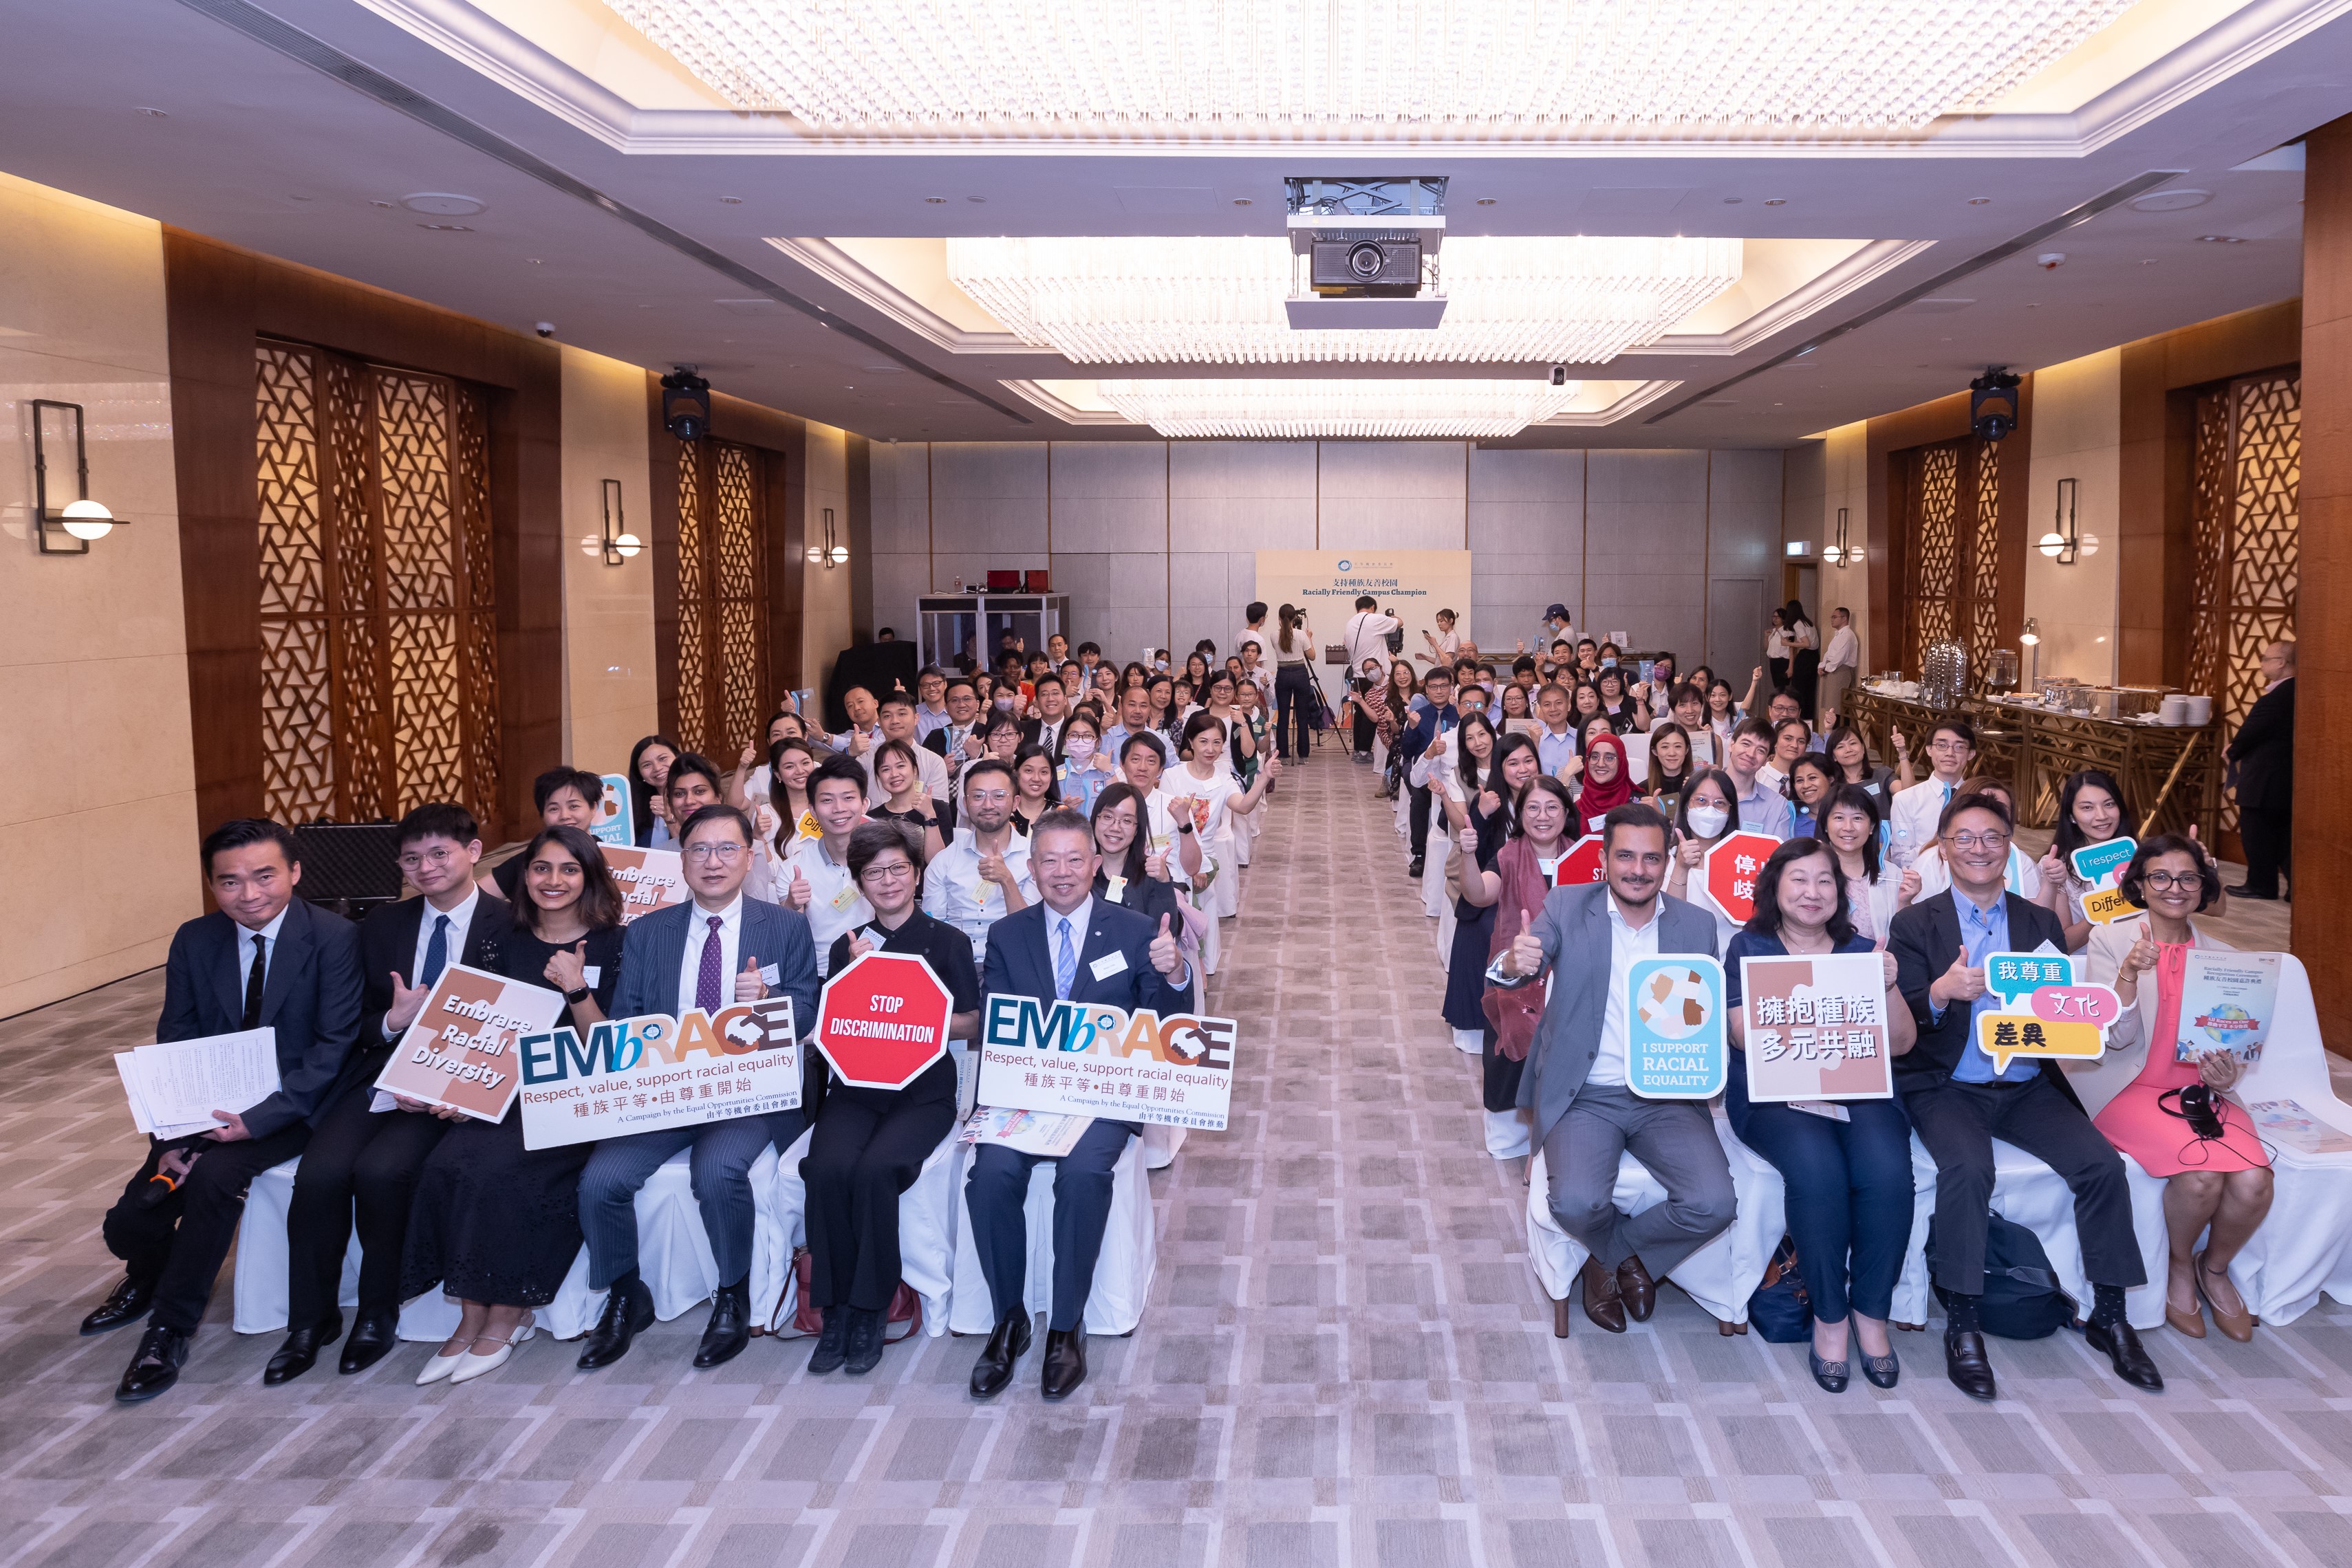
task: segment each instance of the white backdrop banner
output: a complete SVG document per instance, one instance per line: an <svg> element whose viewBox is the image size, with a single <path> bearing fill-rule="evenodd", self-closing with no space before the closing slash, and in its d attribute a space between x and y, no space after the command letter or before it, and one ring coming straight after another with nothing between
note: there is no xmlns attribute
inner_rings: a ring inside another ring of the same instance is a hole
<svg viewBox="0 0 2352 1568"><path fill-rule="evenodd" d="M1455 631L1465 642L1475 642L1471 608L1473 584L1471 550L1336 551L1263 550L1256 552L1256 597L1269 606L1265 629L1270 642L1278 628L1276 614L1283 602L1301 606L1321 645L1342 642L1357 596L1368 594L1405 623L1405 657L1427 656L1422 632L1435 630L1435 612L1451 608L1457 616Z"/></svg>

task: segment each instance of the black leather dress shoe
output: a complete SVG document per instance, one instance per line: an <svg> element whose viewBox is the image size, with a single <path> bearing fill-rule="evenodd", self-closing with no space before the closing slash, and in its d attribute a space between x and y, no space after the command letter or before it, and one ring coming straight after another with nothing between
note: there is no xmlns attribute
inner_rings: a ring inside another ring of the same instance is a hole
<svg viewBox="0 0 2352 1568"><path fill-rule="evenodd" d="M1033 1331L1030 1316L1025 1307L1017 1307L1001 1317L982 1349L971 1375L969 1390L975 1398L991 1398L1009 1383L1018 1359L1031 1347Z"/></svg>
<svg viewBox="0 0 2352 1568"><path fill-rule="evenodd" d="M852 1308L848 1310L850 1321L845 1338L845 1371L852 1375L861 1375L873 1371L881 1360L885 1343L885 1317L881 1312Z"/></svg>
<svg viewBox="0 0 2352 1568"><path fill-rule="evenodd" d="M79 1333L85 1336L99 1334L136 1322L143 1318L151 1309L154 1290L153 1281L139 1281L127 1274L113 1288L100 1304L81 1320Z"/></svg>
<svg viewBox="0 0 2352 1568"><path fill-rule="evenodd" d="M1637 1255L1629 1255L1617 1268L1615 1275L1627 1316L1633 1322L1647 1322L1654 1312L1656 1286Z"/></svg>
<svg viewBox="0 0 2352 1568"><path fill-rule="evenodd" d="M191 1336L165 1327L151 1326L144 1333L137 1352L117 1387L116 1401L127 1404L143 1402L163 1394L173 1387L187 1357Z"/></svg>
<svg viewBox="0 0 2352 1568"><path fill-rule="evenodd" d="M596 1370L619 1360L628 1352L635 1333L650 1326L656 1319L651 1294L642 1281L633 1279L610 1290L604 1309L585 1340L576 1364L580 1370Z"/></svg>
<svg viewBox="0 0 2352 1568"><path fill-rule="evenodd" d="M1084 1349L1085 1333L1082 1325L1068 1331L1048 1330L1044 1357L1041 1395L1048 1402L1063 1400L1084 1383L1087 1373Z"/></svg>
<svg viewBox="0 0 2352 1568"><path fill-rule="evenodd" d="M719 1288L709 1318L692 1364L697 1368L705 1369L720 1365L739 1355L749 1343L748 1281Z"/></svg>
<svg viewBox="0 0 2352 1568"><path fill-rule="evenodd" d="M2143 1347L2134 1329L2127 1322L2118 1322L2111 1326L2094 1322L2085 1323L2084 1333L2087 1344L2107 1355L2117 1375L2136 1386L2150 1392L2161 1392L2164 1386L2162 1375Z"/></svg>
<svg viewBox="0 0 2352 1568"><path fill-rule="evenodd" d="M845 1345L850 1308L842 1306L822 1310L823 1327L807 1364L807 1371L814 1375L824 1375L840 1369L845 1359Z"/></svg>
<svg viewBox="0 0 2352 1568"><path fill-rule="evenodd" d="M1972 1331L1946 1331L1945 1339L1948 1378L1969 1397L1989 1402L1998 1398L1996 1385L1987 1354L1982 1333Z"/></svg>
<svg viewBox="0 0 2352 1568"><path fill-rule="evenodd" d="M1424 875L1425 857L1416 856L1412 859L1408 870L1409 877L1418 879Z"/></svg>
<svg viewBox="0 0 2352 1568"><path fill-rule="evenodd" d="M1589 1254L1580 1272L1585 1313L1591 1322L1605 1331L1614 1333L1624 1333L1627 1318L1616 1273L1603 1267Z"/></svg>
<svg viewBox="0 0 2352 1568"><path fill-rule="evenodd" d="M344 1345L339 1362L339 1374L348 1375L362 1373L398 1345L398 1312L363 1312Z"/></svg>
<svg viewBox="0 0 2352 1568"><path fill-rule="evenodd" d="M262 1379L266 1386L278 1386L312 1370L321 1346L332 1343L342 1329L340 1311L323 1324L289 1330L282 1344L267 1364Z"/></svg>

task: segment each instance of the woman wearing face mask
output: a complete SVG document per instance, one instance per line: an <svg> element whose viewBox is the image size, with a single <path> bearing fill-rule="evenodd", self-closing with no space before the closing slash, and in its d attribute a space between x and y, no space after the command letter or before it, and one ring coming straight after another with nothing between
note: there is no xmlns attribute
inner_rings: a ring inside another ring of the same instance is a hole
<svg viewBox="0 0 2352 1568"><path fill-rule="evenodd" d="M1817 828L1822 813L1822 804L1836 784L1834 765L1819 753L1801 753L1790 766L1786 790L1795 810L1795 828L1791 837L1821 837Z"/></svg>
<svg viewBox="0 0 2352 1568"><path fill-rule="evenodd" d="M1063 729L1054 768L1061 800L1074 810L1090 813L1105 788L1118 777L1109 758L1099 750L1101 727L1089 711L1074 714Z"/></svg>
<svg viewBox="0 0 2352 1568"><path fill-rule="evenodd" d="M1598 832L1608 812L1633 798L1633 784L1622 741L1612 731L1593 735L1587 747L1580 787L1575 797L1583 833Z"/></svg>
<svg viewBox="0 0 2352 1568"><path fill-rule="evenodd" d="M1820 829L1812 835L1824 841L1837 855L1848 894L1848 916L1855 930L1881 950L1887 946L1891 920L1897 910L1907 905L1917 886L1916 873L1898 870L1880 851L1880 803L1861 786L1848 782L1833 786L1819 806Z"/></svg>
<svg viewBox="0 0 2352 1568"><path fill-rule="evenodd" d="M1671 820L1679 808L1681 796L1687 787L1694 771L1690 736L1679 722L1670 720L1651 731L1648 771L1643 791L1653 805Z"/></svg>
<svg viewBox="0 0 2352 1568"><path fill-rule="evenodd" d="M2164 1207L2169 1255L2166 1308L2167 1322L2189 1337L2204 1338L2204 1310L2233 1341L2249 1341L2257 1323L2228 1274L2228 1266L2266 1217L2274 1195L2270 1158L2244 1110L2223 1096L2241 1082L2249 1064L2230 1050L2205 1050L2192 1062L2179 1060L2179 1046L2198 1033L2181 1030L2182 990L2190 950L2231 950L2190 919L2209 909L2221 889L2218 870L2195 840L2160 833L2139 844L2118 885L2147 917L2098 927L2088 940L2085 967L2090 983L2112 986L2125 1008L2108 1037L2108 1054L2088 1071L2070 1072L2087 1106L2137 1064L2137 1071L2094 1113L2095 1125L2151 1176L2165 1180ZM2222 1136L2210 1139L2195 1134L2182 1115L2184 1092L2200 1085L2210 1092Z"/></svg>
<svg viewBox="0 0 2352 1568"><path fill-rule="evenodd" d="M1698 879L1706 850L1739 827L1737 792L1727 775L1718 768L1706 768L1697 773L1683 794L1665 892L1675 897L1689 900L1692 883ZM1708 902L1694 900L1715 915L1718 928L1718 952L1726 947L1739 928Z"/></svg>
<svg viewBox="0 0 2352 1568"><path fill-rule="evenodd" d="M2095 888L2074 873L2071 857L2075 850L2137 835L2137 821L2112 775L2101 769L2081 769L2069 776L2062 788L2058 825L2050 849L2037 864L2042 901L2065 925L2069 951L2081 951L2094 927L2083 910L2083 898Z"/></svg>
<svg viewBox="0 0 2352 1568"><path fill-rule="evenodd" d="M875 775L877 787L887 795L884 805L869 806L866 815L872 820L894 822L908 836L910 851L918 852L925 864L940 852L952 831L951 814L934 803L923 787L913 748L904 740L887 739L876 750Z"/></svg>
<svg viewBox="0 0 2352 1568"><path fill-rule="evenodd" d="M1496 1034L1486 1009L1486 971L1495 949L1493 936L1509 889L1539 905L1549 881L1547 868L1541 890L1534 886L1532 867L1540 861L1555 868L1572 817L1565 785L1543 776L1534 744L1523 736L1505 737L1487 795L1495 807L1459 832L1459 884L1454 936L1449 960L1444 1014L1460 1049L1479 1051L1482 1060L1482 1101L1488 1153L1499 1160L1529 1153L1529 1121L1515 1110L1526 1051L1514 1056L1499 1052ZM1530 867L1530 875L1514 878L1506 857Z"/></svg>
<svg viewBox="0 0 2352 1568"><path fill-rule="evenodd" d="M1750 1103L1744 1063L1735 1061L1727 1080L1724 1106L1734 1133L1780 1172L1786 1184L1789 1227L1814 1320L1807 1364L1819 1387L1834 1395L1848 1386L1850 1342L1858 1338L1865 1378L1879 1389L1895 1387L1900 1373L1886 1323L1908 1246L1914 1203L1909 1124L1900 1099L1845 1101L1837 1120L1783 1103ZM1768 858L1756 881L1754 916L1724 949L1727 1009L1733 1045L1744 1052L1748 1043L1739 978L1741 959L1795 956L1869 954L1874 946L1847 920L1848 894L1838 858L1815 839L1800 837L1784 842ZM1880 952L1881 1008L1886 1021L1889 1054L1900 1057L1916 1043L1916 1022L1897 985L1895 956Z"/></svg>

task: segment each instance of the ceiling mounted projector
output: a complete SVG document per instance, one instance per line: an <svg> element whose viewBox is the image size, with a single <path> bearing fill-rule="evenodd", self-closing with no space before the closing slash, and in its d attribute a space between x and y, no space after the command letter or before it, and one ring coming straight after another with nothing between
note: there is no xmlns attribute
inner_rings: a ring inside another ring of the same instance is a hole
<svg viewBox="0 0 2352 1568"><path fill-rule="evenodd" d="M1393 177L1363 178L1297 177L1287 179L1287 225L1294 255L1306 262L1305 289L1295 289L1285 307L1294 330L1352 329L1433 330L1443 321L1446 302L1438 286L1436 260L1444 228L1445 177Z"/></svg>

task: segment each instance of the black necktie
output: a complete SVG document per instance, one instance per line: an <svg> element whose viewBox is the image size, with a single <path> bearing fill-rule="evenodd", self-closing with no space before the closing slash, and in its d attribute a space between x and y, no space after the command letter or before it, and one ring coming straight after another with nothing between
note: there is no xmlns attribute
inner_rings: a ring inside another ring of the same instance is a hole
<svg viewBox="0 0 2352 1568"><path fill-rule="evenodd" d="M254 938L254 955L247 982L242 1028L246 1030L257 1030L260 1025L266 974L266 938L257 933Z"/></svg>

